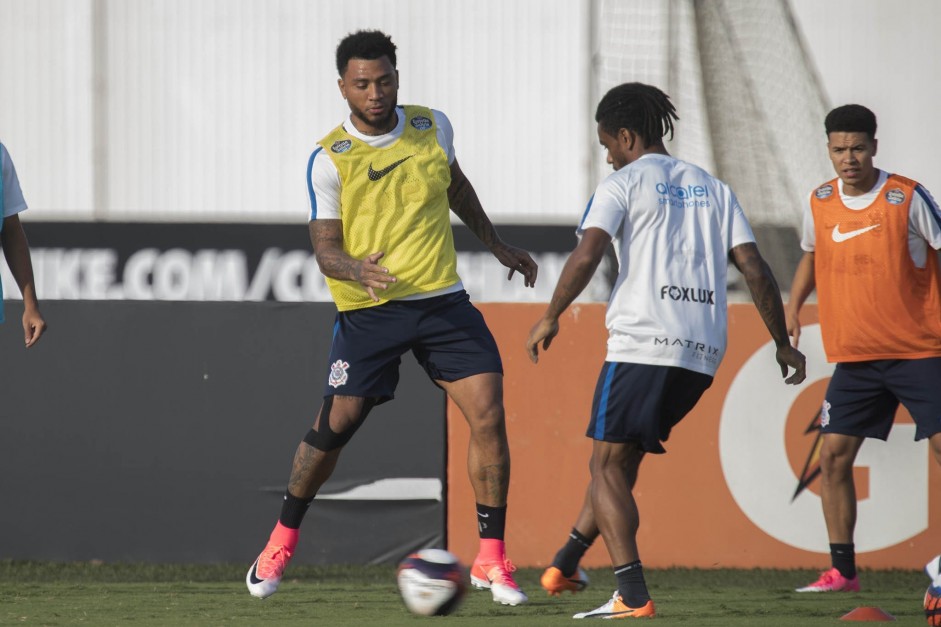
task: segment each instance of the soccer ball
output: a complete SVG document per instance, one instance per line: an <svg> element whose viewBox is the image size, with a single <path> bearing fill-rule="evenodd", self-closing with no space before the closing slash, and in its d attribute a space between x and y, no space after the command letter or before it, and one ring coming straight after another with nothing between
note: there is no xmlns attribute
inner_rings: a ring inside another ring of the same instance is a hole
<svg viewBox="0 0 941 627"><path fill-rule="evenodd" d="M924 610L928 625L935 627L941 627L941 589L932 585L927 588L924 598Z"/></svg>
<svg viewBox="0 0 941 627"><path fill-rule="evenodd" d="M466 571L455 555L443 549L423 549L406 557L398 567L397 582L403 600L407 608L413 613L426 616L447 615L455 612L467 592Z"/></svg>

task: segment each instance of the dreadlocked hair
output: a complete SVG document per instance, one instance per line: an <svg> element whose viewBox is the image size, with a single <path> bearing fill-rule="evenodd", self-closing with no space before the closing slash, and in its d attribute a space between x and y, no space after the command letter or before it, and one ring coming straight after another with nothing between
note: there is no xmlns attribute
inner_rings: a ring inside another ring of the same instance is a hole
<svg viewBox="0 0 941 627"><path fill-rule="evenodd" d="M662 138L668 134L672 140L674 129L673 121L678 119L675 108L668 95L656 87L636 82L620 84L608 91L598 104L595 119L606 133L614 136L622 128L635 132L644 141L645 147L662 143Z"/></svg>

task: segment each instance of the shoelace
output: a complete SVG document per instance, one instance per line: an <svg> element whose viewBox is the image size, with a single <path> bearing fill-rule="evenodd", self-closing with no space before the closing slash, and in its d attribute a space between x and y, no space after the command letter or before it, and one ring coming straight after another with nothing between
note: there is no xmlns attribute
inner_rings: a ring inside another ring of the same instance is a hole
<svg viewBox="0 0 941 627"><path fill-rule="evenodd" d="M292 552L283 545L274 547L270 552L266 549L259 559L257 573L260 578L267 579L273 577L279 577L282 575L287 563L291 556Z"/></svg>
<svg viewBox="0 0 941 627"><path fill-rule="evenodd" d="M834 584L837 580L836 576L833 575L832 571L827 571L822 574L820 581L823 584Z"/></svg>
<svg viewBox="0 0 941 627"><path fill-rule="evenodd" d="M493 577L493 581L497 583L510 586L514 588L518 587L510 574L518 570L508 558L501 563L496 562L497 577ZM495 568L491 568L492 573Z"/></svg>

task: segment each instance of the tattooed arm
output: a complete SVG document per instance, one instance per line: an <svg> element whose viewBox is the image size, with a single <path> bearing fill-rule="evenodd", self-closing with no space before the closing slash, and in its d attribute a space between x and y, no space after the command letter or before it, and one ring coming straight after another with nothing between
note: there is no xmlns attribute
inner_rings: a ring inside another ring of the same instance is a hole
<svg viewBox="0 0 941 627"><path fill-rule="evenodd" d="M796 384L802 382L805 377L805 356L790 345L786 326L784 309L778 285L769 266L760 254L755 243L751 242L734 247L730 253L730 260L742 274L747 284L754 303L777 348L776 359L781 368L782 376L786 376L789 366L795 369L795 373L785 382Z"/></svg>
<svg viewBox="0 0 941 627"><path fill-rule="evenodd" d="M492 223L484 211L473 187L462 171L456 159L451 165L451 183L447 192L451 209L474 234L494 255L503 265L510 269L507 278L511 279L515 271L524 277L524 284L528 287L534 287L538 270L537 264L527 252L504 243L499 237Z"/></svg>
<svg viewBox="0 0 941 627"><path fill-rule="evenodd" d="M608 233L599 228L588 228L583 234L575 250L571 253L564 266L550 302L543 316L532 329L526 342L526 350L533 362L538 363L538 345L542 341L544 351L548 349L553 339L559 332L559 317L585 288L594 274L603 257L612 238Z"/></svg>
<svg viewBox="0 0 941 627"><path fill-rule="evenodd" d="M325 276L335 279L359 282L374 301L379 302L374 290L385 290L388 283L393 283L397 280L389 274L389 269L377 263L384 255L384 251L377 251L360 260L349 256L343 248L342 221L337 219L310 220L309 229L312 246L320 269Z"/></svg>

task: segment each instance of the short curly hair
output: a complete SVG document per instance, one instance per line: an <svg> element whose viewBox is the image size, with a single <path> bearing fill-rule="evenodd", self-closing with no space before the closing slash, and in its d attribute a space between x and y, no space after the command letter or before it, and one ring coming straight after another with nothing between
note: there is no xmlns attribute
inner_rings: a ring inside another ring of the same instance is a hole
<svg viewBox="0 0 941 627"><path fill-rule="evenodd" d="M825 119L825 129L828 136L833 132L856 132L867 133L871 140L875 138L877 123L875 114L864 106L856 104L848 104L836 108L830 111Z"/></svg>
<svg viewBox="0 0 941 627"><path fill-rule="evenodd" d="M336 51L336 64L340 77L344 75L350 60L354 58L370 60L378 59L384 56L388 57L393 67L396 67L396 47L389 36L378 30L362 30L349 34L340 41Z"/></svg>

